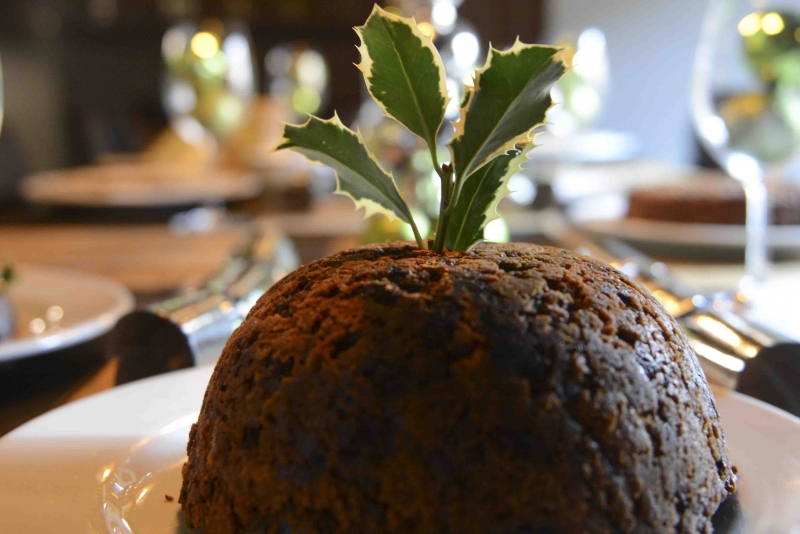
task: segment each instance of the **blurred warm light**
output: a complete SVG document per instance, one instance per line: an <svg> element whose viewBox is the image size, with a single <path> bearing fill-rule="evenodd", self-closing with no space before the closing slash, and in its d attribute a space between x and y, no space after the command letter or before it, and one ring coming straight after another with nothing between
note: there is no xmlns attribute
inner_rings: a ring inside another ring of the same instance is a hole
<svg viewBox="0 0 800 534"><path fill-rule="evenodd" d="M761 20L761 28L765 34L772 36L781 33L785 27L784 21L780 14L774 12L770 12L763 16Z"/></svg>
<svg viewBox="0 0 800 534"><path fill-rule="evenodd" d="M311 114L315 112L319 109L321 102L321 98L319 92L312 87L306 86L300 86L293 92L291 101L293 107L299 114Z"/></svg>
<svg viewBox="0 0 800 534"><path fill-rule="evenodd" d="M758 32L761 26L761 13L757 12L753 12L741 19L738 25L738 32L744 37L748 37L753 35Z"/></svg>
<svg viewBox="0 0 800 534"><path fill-rule="evenodd" d="M222 54L215 54L210 57L205 58L200 61L195 62L194 67L196 74L202 78L213 79L222 77L228 69L228 65L227 58Z"/></svg>
<svg viewBox="0 0 800 534"><path fill-rule="evenodd" d="M282 101L285 105L301 115L316 113L324 105L330 77L329 70L324 56L318 51L303 43L294 43L290 45L280 45L273 48L266 56L265 66L269 77L269 91L272 96Z"/></svg>
<svg viewBox="0 0 800 534"><path fill-rule="evenodd" d="M35 335L41 334L46 330L46 325L45 321L41 318L36 318L31 320L29 324L29 328L31 333Z"/></svg>
<svg viewBox="0 0 800 534"><path fill-rule="evenodd" d="M63 308L59 306L55 305L50 307L46 310L45 315L46 319L51 322L58 322L63 318L64 314Z"/></svg>
<svg viewBox="0 0 800 534"><path fill-rule="evenodd" d="M595 52L596 53L605 50L606 46L606 41L604 33L600 30L596 28L588 28L581 33L578 39L577 44L579 50L587 49Z"/></svg>
<svg viewBox="0 0 800 534"><path fill-rule="evenodd" d="M573 50L569 65L573 67L576 73L593 84L599 85L603 85L607 84L608 72L606 53L606 41L604 33L600 30L596 28L588 28L581 33L577 41L577 50Z"/></svg>
<svg viewBox="0 0 800 534"><path fill-rule="evenodd" d="M220 96L216 102L218 118L223 122L224 129L234 128L238 123L244 111L244 107L242 101L235 95L227 93Z"/></svg>
<svg viewBox="0 0 800 534"><path fill-rule="evenodd" d="M516 173L509 178L508 187L511 192L509 195L510 199L516 203L522 205L527 205L532 203L535 199L537 190L534 183L522 173Z"/></svg>
<svg viewBox="0 0 800 534"><path fill-rule="evenodd" d="M105 482L105 481L111 473L112 469L110 468L106 468L103 472L100 480L101 482Z"/></svg>
<svg viewBox="0 0 800 534"><path fill-rule="evenodd" d="M417 24L417 26L421 33L431 38L435 38L436 31L433 25L429 22L421 22Z"/></svg>
<svg viewBox="0 0 800 534"><path fill-rule="evenodd" d="M547 113L548 129L556 135L564 137L572 134L580 128L590 126L597 118L601 111L604 97L609 84L609 72L606 37L601 29L591 27L583 30L576 39L569 35L560 36L555 42L561 49L560 54L561 58L569 68L565 75L551 90L553 101L562 105L551 108Z"/></svg>
<svg viewBox="0 0 800 534"><path fill-rule="evenodd" d="M201 124L189 116L178 116L173 121L172 126L183 140L194 145L200 145L206 138L206 133Z"/></svg>
<svg viewBox="0 0 800 534"><path fill-rule="evenodd" d="M715 318L708 316L702 315L697 317L696 321L701 327L709 332L718 339L726 343L726 344L735 346L740 343L740 338L738 334L729 327Z"/></svg>
<svg viewBox="0 0 800 534"><path fill-rule="evenodd" d="M449 33L454 28L457 17L457 11L454 5L450 2L446 0L441 0L443 1L436 2L432 8L431 17L433 23L438 30L443 33Z"/></svg>
<svg viewBox="0 0 800 534"><path fill-rule="evenodd" d="M424 212L416 208L410 208L413 219L417 222L418 229L421 235L425 236L430 233L431 227L430 220ZM403 224L403 238L410 241L414 240L413 230L409 224Z"/></svg>
<svg viewBox="0 0 800 534"><path fill-rule="evenodd" d="M139 494L136 499L136 503L137 505L141 505L149 491L150 491L151 487L147 487L143 488Z"/></svg>
<svg viewBox="0 0 800 534"><path fill-rule="evenodd" d="M578 119L587 121L590 120L598 114L602 103L602 99L597 89L590 85L583 85L574 89L571 98L571 106Z"/></svg>
<svg viewBox="0 0 800 534"><path fill-rule="evenodd" d="M696 353L701 356L720 366L735 372L740 372L744 370L745 365L743 361L733 356L724 353L704 343L697 342L692 345Z"/></svg>
<svg viewBox="0 0 800 534"><path fill-rule="evenodd" d="M477 37L474 33L467 31L457 33L453 38L452 43L452 48L456 64L461 67L469 68L473 67L478 57L480 49L480 44Z"/></svg>
<svg viewBox="0 0 800 534"><path fill-rule="evenodd" d="M510 238L510 233L507 224L501 217L488 223L484 230L484 239L489 242L494 242L499 243L508 242Z"/></svg>
<svg viewBox="0 0 800 534"><path fill-rule="evenodd" d="M298 55L296 62L296 74L298 83L315 89L321 92L325 87L327 83L327 68L324 59L320 53L314 50L309 49L302 52Z"/></svg>
<svg viewBox="0 0 800 534"><path fill-rule="evenodd" d="M190 47L193 53L200 58L207 59L213 57L219 50L219 42L215 35L214 35L209 32L199 32L192 37Z"/></svg>
<svg viewBox="0 0 800 534"><path fill-rule="evenodd" d="M244 94L248 94L252 92L253 83L253 76L252 59L250 51L250 44L248 39L242 32L233 32L224 39L222 46L225 59L224 71L226 71L229 83L235 91Z"/></svg>
<svg viewBox="0 0 800 534"><path fill-rule="evenodd" d="M658 300L671 315L676 316L681 312L683 308L670 292L660 289L656 289L652 291L653 296Z"/></svg>
<svg viewBox="0 0 800 534"><path fill-rule="evenodd" d="M745 340L739 334L715 317L704 315L699 315L695 320L698 325L704 330L727 345L738 349L737 353L742 354L748 358L754 358L758 352L758 348Z"/></svg>
<svg viewBox="0 0 800 534"><path fill-rule="evenodd" d="M186 46L186 36L181 27L173 27L166 32L162 41L162 52L164 56L168 61L175 62L179 61L183 56Z"/></svg>
<svg viewBox="0 0 800 534"><path fill-rule="evenodd" d="M165 94L165 98L169 107L178 113L189 113L195 106L197 102L196 94L193 88L187 82L177 82L168 87Z"/></svg>

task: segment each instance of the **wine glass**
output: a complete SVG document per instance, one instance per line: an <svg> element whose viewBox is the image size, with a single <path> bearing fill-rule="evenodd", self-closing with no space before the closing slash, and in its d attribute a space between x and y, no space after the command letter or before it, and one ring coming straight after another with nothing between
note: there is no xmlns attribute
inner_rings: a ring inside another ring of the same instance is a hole
<svg viewBox="0 0 800 534"><path fill-rule="evenodd" d="M198 25L188 22L179 23L168 29L162 40L162 52L165 68L162 84L162 101L174 129L183 140L192 145L210 147L214 155L218 154L220 145L243 125L255 92L255 69L249 33L245 24L235 21L224 22L218 19L206 19Z"/></svg>
<svg viewBox="0 0 800 534"><path fill-rule="evenodd" d="M746 231L745 274L740 283L740 294L746 299L753 296L763 281L769 265L767 234L769 222L769 203L765 179L781 175L786 166L797 159L800 142L800 3L796 0L710 0L696 54L691 95L693 121L701 143L713 159L732 177L740 181L744 189L746 200Z"/></svg>

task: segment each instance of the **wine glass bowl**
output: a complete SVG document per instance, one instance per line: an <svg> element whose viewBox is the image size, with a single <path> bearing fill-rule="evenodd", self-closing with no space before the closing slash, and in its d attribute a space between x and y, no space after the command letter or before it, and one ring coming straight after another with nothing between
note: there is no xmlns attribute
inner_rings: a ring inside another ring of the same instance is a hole
<svg viewBox="0 0 800 534"><path fill-rule="evenodd" d="M745 275L739 288L751 294L764 279L768 266L767 230L769 221L769 204L765 178L780 177L785 167L797 160L800 147L800 7L797 2L773 0L710 0L695 59L691 96L692 117L699 139L706 151L729 175L742 183L747 201Z"/></svg>
<svg viewBox="0 0 800 534"><path fill-rule="evenodd" d="M210 144L214 150L242 126L255 92L255 73L249 35L246 26L237 22L223 22L217 19L207 19L199 25L187 22L180 23L168 29L162 40L162 53L165 69L162 85L162 102L174 129L183 140L192 145Z"/></svg>

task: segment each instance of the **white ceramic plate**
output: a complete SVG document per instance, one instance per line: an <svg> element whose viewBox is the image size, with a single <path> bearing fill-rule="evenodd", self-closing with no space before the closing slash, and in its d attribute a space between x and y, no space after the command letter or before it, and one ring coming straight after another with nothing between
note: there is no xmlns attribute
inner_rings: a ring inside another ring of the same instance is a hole
<svg viewBox="0 0 800 534"><path fill-rule="evenodd" d="M96 338L111 329L120 317L133 309L135 300L129 290L115 281L92 274L68 269L22 265L17 268L17 278L9 290L9 299L17 321L17 330L12 338L0 341L0 362L31 356L69 347Z"/></svg>
<svg viewBox="0 0 800 534"><path fill-rule="evenodd" d="M208 202L242 200L254 197L262 190L262 184L251 175L223 169L216 169L200 165L144 161L124 161L119 162L46 172L26 177L21 186L23 197L30 202L52 205L87 207L141 207L176 206Z"/></svg>
<svg viewBox="0 0 800 534"><path fill-rule="evenodd" d="M604 237L616 237L639 245L662 246L669 246L677 250L687 248L698 250L716 250L723 249L743 250L746 240L745 226L741 225L689 223L649 220L625 217L628 209L627 197L620 193L614 193L579 199L568 206L567 216L571 223L583 230L594 235ZM768 243L775 251L794 252L800 251L800 225L786 225L769 227L767 237Z"/></svg>
<svg viewBox="0 0 800 534"><path fill-rule="evenodd" d="M181 467L184 461L188 430L196 419L212 367L203 367L160 376L117 388L61 408L44 415L0 439L0 532L31 534L40 532L159 534L190 532L183 526L177 499L181 485ZM740 471L740 498L745 515L747 534L795 533L800 529L800 420L738 393L717 391L717 399L732 459Z"/></svg>

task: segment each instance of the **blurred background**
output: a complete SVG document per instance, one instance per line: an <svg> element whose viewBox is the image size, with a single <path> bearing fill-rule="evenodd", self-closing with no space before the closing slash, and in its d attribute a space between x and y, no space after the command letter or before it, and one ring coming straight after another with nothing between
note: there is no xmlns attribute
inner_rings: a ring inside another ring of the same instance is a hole
<svg viewBox="0 0 800 534"><path fill-rule="evenodd" d="M361 131L368 146L399 183L423 233L434 226L441 186L421 141L387 117L369 98L359 69L356 32L373 8L371 0L2 0L0 8L0 376L0 434L49 407L146 375L215 360L223 343L264 290L298 265L358 244L413 238L407 225L378 216L365 220L348 199L336 195L333 173L289 152L273 152L285 122L301 123L309 113L328 119L336 110L344 123ZM798 341L800 324L789 305L800 293L800 0L385 0L379 3L393 13L414 17L421 32L431 36L444 61L451 101L438 140L444 162L460 99L491 46L504 50L518 37L525 43L558 44L570 69L552 91L556 105L538 132L530 161L508 181L512 194L499 205L503 217L486 227L487 241L525 241L583 250L597 245L614 257L634 257L657 283L677 279L691 289L680 302L722 307ZM181 330L171 351L162 343L165 324ZM143 314L120 330L117 321L135 309Z"/></svg>
<svg viewBox="0 0 800 534"><path fill-rule="evenodd" d="M342 0L321 3L308 0L263 1L251 0L210 1L168 0L6 0L0 6L0 55L3 63L6 97L5 126L2 133L3 185L20 178L21 174L94 162L105 153L136 152L152 144L169 120L162 104L162 36L174 24L207 16L241 19L249 30L256 75L255 90L262 95L270 92L265 65L266 55L278 45L301 44L321 53L333 76L319 114L326 117L336 108L346 123L354 119L362 98L360 74L351 64L358 62L357 38L351 27L365 20L371 9L372 1ZM698 161L698 150L692 136L688 97L693 57L705 8L704 2L639 2L628 0L600 3L587 0L467 0L458 7L458 16L473 29L480 43L481 61L490 42L496 47L508 46L518 34L524 42L553 42L563 35L577 36L586 28L597 27L605 34L613 89L608 92L596 125L608 129L629 132L638 138L643 156L683 163Z"/></svg>
<svg viewBox="0 0 800 534"><path fill-rule="evenodd" d="M317 113L327 116L336 108L346 123L353 119L361 102L361 75L352 65L358 62L357 38L352 28L367 18L374 2L350 0L319 3L308 0L263 1L113 0L10 0L0 5L0 52L3 61L7 107L2 141L16 145L26 170L37 171L93 162L104 153L133 152L149 146L169 120L162 103L162 38L171 25L208 18L241 20L248 34L255 73L255 92L270 93L265 63L268 52L280 45L316 49L335 75L328 84L325 101ZM488 2L467 2L461 10L464 17L476 22L482 43L509 44L517 34L527 41L535 41L543 35L545 11L543 2L512 0L495 7Z"/></svg>

